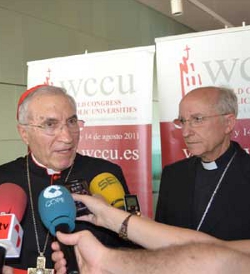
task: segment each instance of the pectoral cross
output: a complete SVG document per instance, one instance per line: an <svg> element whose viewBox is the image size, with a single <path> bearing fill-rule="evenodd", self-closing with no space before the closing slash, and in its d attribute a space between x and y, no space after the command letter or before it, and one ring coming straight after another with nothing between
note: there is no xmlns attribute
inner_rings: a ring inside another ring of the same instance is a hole
<svg viewBox="0 0 250 274"><path fill-rule="evenodd" d="M28 268L28 274L54 274L54 269L46 269L45 266L46 262L46 258L43 256L38 256L37 259L37 267L35 268Z"/></svg>

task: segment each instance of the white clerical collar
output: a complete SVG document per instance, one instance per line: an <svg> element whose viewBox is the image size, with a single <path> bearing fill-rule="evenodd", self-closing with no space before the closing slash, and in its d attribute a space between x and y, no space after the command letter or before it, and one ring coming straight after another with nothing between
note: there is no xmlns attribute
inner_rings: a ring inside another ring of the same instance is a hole
<svg viewBox="0 0 250 274"><path fill-rule="evenodd" d="M50 175L58 174L61 172L59 171L55 171L52 169L48 168L42 164L38 162L33 154L31 153L32 158L35 163L39 166L46 169L49 176Z"/></svg>
<svg viewBox="0 0 250 274"><path fill-rule="evenodd" d="M218 168L218 167L215 161L211 162L203 162L201 161L202 164L204 169L209 170L214 170Z"/></svg>

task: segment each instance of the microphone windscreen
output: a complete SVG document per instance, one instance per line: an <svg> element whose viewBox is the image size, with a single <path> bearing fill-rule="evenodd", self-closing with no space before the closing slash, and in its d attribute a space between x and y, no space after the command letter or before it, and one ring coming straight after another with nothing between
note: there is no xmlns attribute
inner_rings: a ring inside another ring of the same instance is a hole
<svg viewBox="0 0 250 274"><path fill-rule="evenodd" d="M73 231L75 227L76 209L74 201L70 193L64 186L56 185L51 185L43 190L40 194L38 200L38 210L42 221L45 226L50 232L54 237L58 226L63 225L67 225L69 232Z"/></svg>
<svg viewBox="0 0 250 274"><path fill-rule="evenodd" d="M14 214L19 222L21 222L23 216L26 208L27 202L27 197L25 192L20 186L13 183L7 182L0 185L0 212L3 212L9 214Z"/></svg>
<svg viewBox="0 0 250 274"><path fill-rule="evenodd" d="M124 207L124 198L125 192L122 185L118 179L113 175L113 174L105 172L107 173L102 173L94 177L90 183L89 189L90 189L91 194L99 194L105 198L108 203L117 208L121 208Z"/></svg>

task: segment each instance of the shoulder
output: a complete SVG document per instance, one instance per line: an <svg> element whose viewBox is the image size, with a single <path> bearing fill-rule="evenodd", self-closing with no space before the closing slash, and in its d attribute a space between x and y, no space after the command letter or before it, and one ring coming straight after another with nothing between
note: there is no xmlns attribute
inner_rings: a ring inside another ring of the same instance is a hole
<svg viewBox="0 0 250 274"><path fill-rule="evenodd" d="M76 162L77 164L81 164L85 166L88 165L93 167L93 165L99 167L97 166L101 167L103 166L108 167L119 168L120 170L120 166L119 165L105 159L92 157L91 156L83 155L77 153L76 158Z"/></svg>
<svg viewBox="0 0 250 274"><path fill-rule="evenodd" d="M85 175L85 177L90 179L92 176L92 178L98 174L103 173L110 173L114 174L114 175L119 178L124 176L123 175L122 168L118 165L107 160L99 158L92 157L84 155L77 154L76 157L74 165L75 165L77 170L83 174Z"/></svg>
<svg viewBox="0 0 250 274"><path fill-rule="evenodd" d="M249 179L250 177L250 155L245 149L241 147L238 143L234 142L234 145L237 151L236 157L235 161L237 169L241 170L241 173L248 177Z"/></svg>
<svg viewBox="0 0 250 274"><path fill-rule="evenodd" d="M26 162L24 157L20 157L15 160L0 165L0 184L6 182L13 182L19 184L20 180L20 179L25 173L26 166L25 164Z"/></svg>
<svg viewBox="0 0 250 274"><path fill-rule="evenodd" d="M249 151L248 150L243 148L240 144L234 141L233 144L233 145L240 156L243 156L249 159L250 159Z"/></svg>
<svg viewBox="0 0 250 274"><path fill-rule="evenodd" d="M15 169L20 167L20 168L24 166L25 162L25 157L20 157L12 161L5 163L1 165L0 166L0 170L1 172L7 170Z"/></svg>
<svg viewBox="0 0 250 274"><path fill-rule="evenodd" d="M163 169L163 172L174 170L187 169L196 164L198 160L198 157L192 156L193 157L183 159L181 160L168 165L165 165Z"/></svg>
<svg viewBox="0 0 250 274"><path fill-rule="evenodd" d="M241 147L237 142L233 142L233 144L237 152L236 157L237 160L244 166L248 167L250 170L250 155L248 151L247 153L247 150Z"/></svg>
<svg viewBox="0 0 250 274"><path fill-rule="evenodd" d="M94 177L100 174L105 173L110 173L114 175L122 184L124 188L126 193L128 192L128 188L127 187L125 178L121 167L117 164L113 163L110 161L104 159L87 156L85 155L77 154L76 157L74 165L76 166L76 171L79 176L82 174L83 178L88 182L90 183Z"/></svg>

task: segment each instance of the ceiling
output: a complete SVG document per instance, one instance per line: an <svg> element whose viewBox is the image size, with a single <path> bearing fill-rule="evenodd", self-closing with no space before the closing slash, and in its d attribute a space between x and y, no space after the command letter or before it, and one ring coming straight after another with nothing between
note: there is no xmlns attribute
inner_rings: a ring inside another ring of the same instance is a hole
<svg viewBox="0 0 250 274"><path fill-rule="evenodd" d="M171 9L170 0L136 0L166 15L171 17L175 20L183 24L188 26L196 31L203 31L219 29L227 27L236 27L250 24L250 0L182 0L183 6L183 14L178 16L173 16L171 13Z"/></svg>

